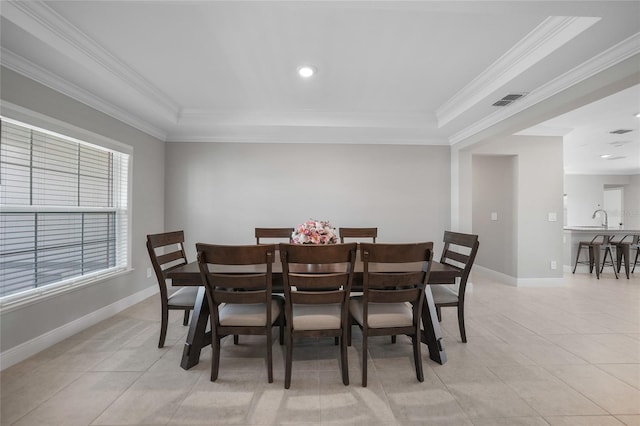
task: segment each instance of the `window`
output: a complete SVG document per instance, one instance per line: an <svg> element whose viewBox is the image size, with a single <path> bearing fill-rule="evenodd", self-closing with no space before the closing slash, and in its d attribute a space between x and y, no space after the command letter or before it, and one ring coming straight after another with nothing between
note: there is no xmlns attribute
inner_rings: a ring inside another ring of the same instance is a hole
<svg viewBox="0 0 640 426"><path fill-rule="evenodd" d="M128 268L128 197L129 155L1 117L0 160L0 299L10 296L33 297L48 289L65 287Z"/></svg>

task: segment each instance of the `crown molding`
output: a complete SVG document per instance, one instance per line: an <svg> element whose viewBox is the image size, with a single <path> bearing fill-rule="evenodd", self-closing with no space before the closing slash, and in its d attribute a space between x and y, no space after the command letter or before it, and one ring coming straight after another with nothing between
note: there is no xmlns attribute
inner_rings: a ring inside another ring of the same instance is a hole
<svg viewBox="0 0 640 426"><path fill-rule="evenodd" d="M446 125L535 64L593 25L601 19L597 17L574 17L552 16L546 19L495 62L436 110L439 128Z"/></svg>
<svg viewBox="0 0 640 426"><path fill-rule="evenodd" d="M267 110L228 110L187 108L180 111L177 125L216 123L217 126L317 126L340 127L370 127L372 122L376 123L376 127L388 129L399 128L408 129L435 128L435 119L427 120L425 114L417 112L400 113L396 112L366 112L358 113L345 111L292 110L275 112Z"/></svg>
<svg viewBox="0 0 640 426"><path fill-rule="evenodd" d="M640 31L624 40L536 89L517 102L493 113L452 135L449 140L451 145L455 145L476 134L520 112L587 79L640 53Z"/></svg>
<svg viewBox="0 0 640 426"><path fill-rule="evenodd" d="M257 132L249 126L235 126L222 128L211 128L197 133L193 132L182 132L178 131L169 135L166 141L180 143L186 142L205 143L245 143L320 144L351 144L358 145L362 144L377 145L412 145L449 146L447 139L423 138L414 135L401 137L382 136L367 132L369 134L346 135L342 132L336 131L326 134L320 137L306 133L307 128L301 127L302 133L280 132L276 134L266 131Z"/></svg>
<svg viewBox="0 0 640 426"><path fill-rule="evenodd" d="M1 65L15 72L33 80L110 116L154 137L164 141L167 135L165 131L143 120L133 116L128 112L63 79L49 71L12 52L5 48L1 48L0 53Z"/></svg>
<svg viewBox="0 0 640 426"><path fill-rule="evenodd" d="M177 120L179 105L163 92L100 45L42 1L25 1L15 2L3 2L2 13L5 18L15 23L38 39L53 47L61 53L98 72L117 80L142 96L147 103L173 121Z"/></svg>

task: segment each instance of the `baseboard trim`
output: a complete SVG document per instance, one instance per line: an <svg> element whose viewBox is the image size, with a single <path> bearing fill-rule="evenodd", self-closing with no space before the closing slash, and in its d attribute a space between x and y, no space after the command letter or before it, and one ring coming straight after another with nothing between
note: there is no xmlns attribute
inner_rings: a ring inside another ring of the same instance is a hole
<svg viewBox="0 0 640 426"><path fill-rule="evenodd" d="M473 271L504 284L516 287L560 287L565 285L564 278L560 277L556 278L519 278L507 275L478 265L473 265Z"/></svg>
<svg viewBox="0 0 640 426"><path fill-rule="evenodd" d="M504 284L512 286L517 286L517 278L501 273L479 265L473 265L473 273L477 273Z"/></svg>
<svg viewBox="0 0 640 426"><path fill-rule="evenodd" d="M128 308L150 297L159 292L158 286L151 286L143 290L66 324L21 344L0 353L0 371L10 367L81 331L111 317Z"/></svg>

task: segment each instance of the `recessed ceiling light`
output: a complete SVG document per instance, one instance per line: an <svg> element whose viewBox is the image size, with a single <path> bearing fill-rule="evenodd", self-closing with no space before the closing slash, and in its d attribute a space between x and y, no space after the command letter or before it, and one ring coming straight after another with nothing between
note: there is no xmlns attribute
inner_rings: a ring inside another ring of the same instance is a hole
<svg viewBox="0 0 640 426"><path fill-rule="evenodd" d="M604 154L599 156L602 158L605 159L611 157L611 154Z"/></svg>
<svg viewBox="0 0 640 426"><path fill-rule="evenodd" d="M309 78L315 74L316 72L316 68L312 66L306 65L298 68L298 72L301 77L305 78Z"/></svg>
<svg viewBox="0 0 640 426"><path fill-rule="evenodd" d="M635 117L640 118L640 112L638 113L637 114L636 112Z"/></svg>

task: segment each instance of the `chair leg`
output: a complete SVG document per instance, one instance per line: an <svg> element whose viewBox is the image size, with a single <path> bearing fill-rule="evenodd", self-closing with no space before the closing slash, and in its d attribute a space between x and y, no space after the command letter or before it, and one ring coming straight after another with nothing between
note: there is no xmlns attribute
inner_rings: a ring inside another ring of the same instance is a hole
<svg viewBox="0 0 640 426"><path fill-rule="evenodd" d="M339 337L334 337L334 345L339 345Z"/></svg>
<svg viewBox="0 0 640 426"><path fill-rule="evenodd" d="M216 335L217 336L212 336L212 344L211 342L212 350L212 356L211 377L212 382L217 380L218 376L220 360L220 337Z"/></svg>
<svg viewBox="0 0 640 426"><path fill-rule="evenodd" d="M418 326L418 330L416 335L411 336L413 345L414 355L414 360L417 380L420 382L424 382L424 378L422 362L421 353L421 341L419 337L420 331Z"/></svg>
<svg viewBox="0 0 640 426"><path fill-rule="evenodd" d="M395 344L397 341L397 337L396 335L392 335L391 338L391 344Z"/></svg>
<svg viewBox="0 0 640 426"><path fill-rule="evenodd" d="M605 249L604 257L601 266L600 270L600 274L602 274L604 267L606 263L607 255L608 254L616 279L618 279L618 275L615 266L614 261L612 256L612 252L610 246Z"/></svg>
<svg viewBox="0 0 640 426"><path fill-rule="evenodd" d="M579 246L577 252L576 258L574 263L574 267L572 273L575 274L575 273L579 259L579 257L582 247L583 247L582 244L579 244Z"/></svg>
<svg viewBox="0 0 640 426"><path fill-rule="evenodd" d="M634 273L635 271L636 263L638 262L638 258L640 254L640 248L638 248L636 252L636 254L633 267L631 273Z"/></svg>
<svg viewBox="0 0 640 426"><path fill-rule="evenodd" d="M467 344L467 342L464 319L464 305L460 303L459 303L457 309L458 307L458 316L459 328L462 342Z"/></svg>
<svg viewBox="0 0 640 426"><path fill-rule="evenodd" d="M233 335L233 337L234 345L238 345L239 343L239 336L237 335Z"/></svg>
<svg viewBox="0 0 640 426"><path fill-rule="evenodd" d="M349 385L349 373L348 364L347 345L347 341L346 330L343 330L342 335L340 339L341 361L341 367L343 383L345 385Z"/></svg>
<svg viewBox="0 0 640 426"><path fill-rule="evenodd" d="M292 364L292 346L293 342L291 330L286 330L286 352L285 375L285 384L284 382L285 389L289 389L291 384Z"/></svg>
<svg viewBox="0 0 640 426"><path fill-rule="evenodd" d="M362 387L367 387L367 366L368 334L363 326L362 331Z"/></svg>
<svg viewBox="0 0 640 426"><path fill-rule="evenodd" d="M266 341L267 349L267 361L268 379L268 383L273 383L273 371L272 348L272 327L268 325L266 332L267 343Z"/></svg>
<svg viewBox="0 0 640 426"><path fill-rule="evenodd" d="M285 322L284 311L280 313L279 324L279 343L281 346L284 345Z"/></svg>
<svg viewBox="0 0 640 426"><path fill-rule="evenodd" d="M189 323L190 309L187 309L184 311L183 326L187 326Z"/></svg>
<svg viewBox="0 0 640 426"><path fill-rule="evenodd" d="M163 307L162 309L161 322L161 327L159 341L158 348L163 348L165 342L168 324L168 309L167 309Z"/></svg>
<svg viewBox="0 0 640 426"><path fill-rule="evenodd" d="M436 305L436 315L437 313L438 322L440 322L442 321L441 308L440 306Z"/></svg>

